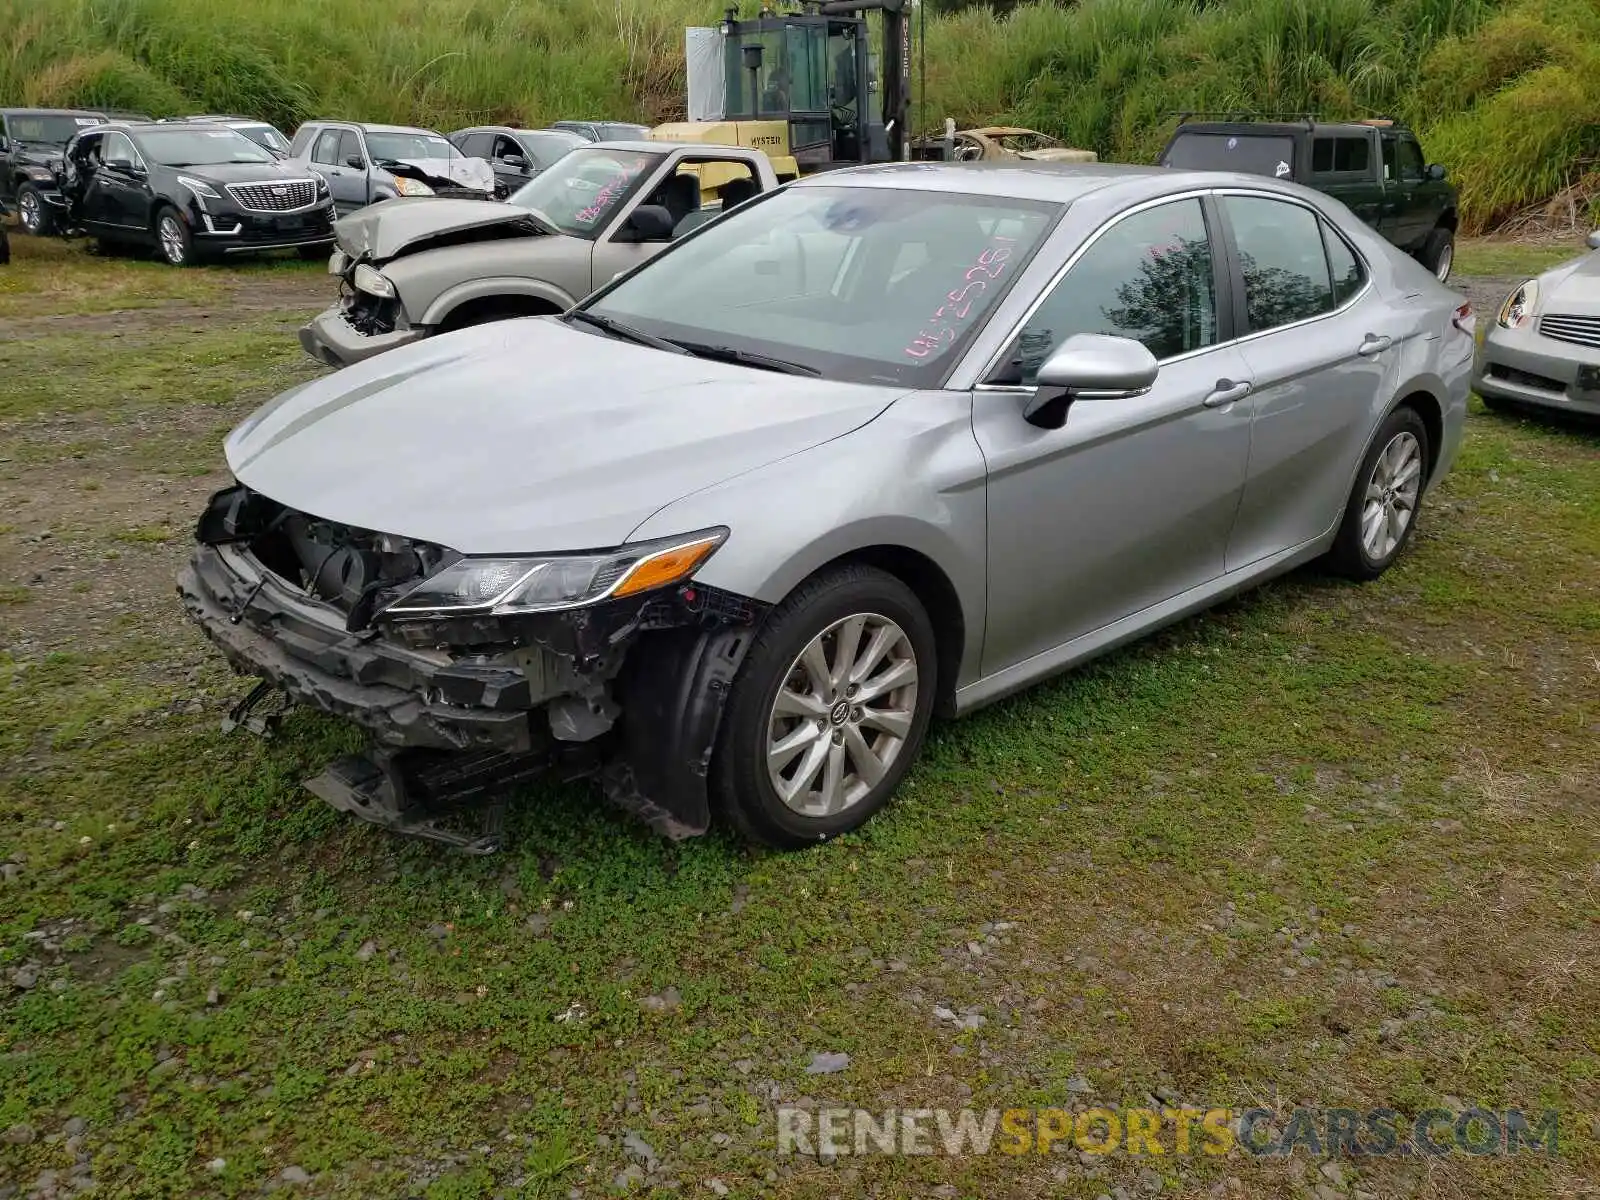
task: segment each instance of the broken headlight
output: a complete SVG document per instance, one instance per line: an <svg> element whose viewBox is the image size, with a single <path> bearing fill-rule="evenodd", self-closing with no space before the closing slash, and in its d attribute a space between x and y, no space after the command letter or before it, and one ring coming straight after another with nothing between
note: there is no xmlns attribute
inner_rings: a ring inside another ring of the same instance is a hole
<svg viewBox="0 0 1600 1200"><path fill-rule="evenodd" d="M398 620L481 614L497 616L556 611L656 590L685 581L726 540L728 529L718 528L672 538L638 543L599 553L519 557L463 557L431 576L384 609L382 616Z"/></svg>
<svg viewBox="0 0 1600 1200"><path fill-rule="evenodd" d="M362 264L356 267L352 280L354 287L358 290L380 298L391 299L395 297L395 290L392 282L375 268L367 264Z"/></svg>

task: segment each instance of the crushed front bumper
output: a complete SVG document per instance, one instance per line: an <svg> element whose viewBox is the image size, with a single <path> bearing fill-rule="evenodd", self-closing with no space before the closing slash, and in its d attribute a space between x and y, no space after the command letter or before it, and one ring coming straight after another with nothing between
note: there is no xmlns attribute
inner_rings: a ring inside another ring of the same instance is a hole
<svg viewBox="0 0 1600 1200"><path fill-rule="evenodd" d="M313 358L335 368L348 365L420 339L426 331L416 328L405 328L369 336L360 333L346 318L340 305L336 305L326 310L300 329L299 335L302 348Z"/></svg>
<svg viewBox="0 0 1600 1200"><path fill-rule="evenodd" d="M178 591L189 614L238 672L264 678L296 701L364 726L381 745L449 750L490 749L519 754L540 746L530 714L550 696L542 685L543 660L536 651L525 666L462 665L443 653L431 654L394 645L370 632L349 633L338 610L298 594L234 547L201 545L178 577Z"/></svg>

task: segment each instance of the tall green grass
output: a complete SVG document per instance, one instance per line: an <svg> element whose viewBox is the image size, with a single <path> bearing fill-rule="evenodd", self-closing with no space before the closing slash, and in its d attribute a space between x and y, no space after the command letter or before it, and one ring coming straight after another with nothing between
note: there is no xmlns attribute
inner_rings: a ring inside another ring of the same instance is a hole
<svg viewBox="0 0 1600 1200"><path fill-rule="evenodd" d="M1331 118L1397 113L1420 129L1430 158L1447 163L1463 190L1463 226L1477 230L1575 183L1600 160L1600 5L1594 0L1081 0L1021 5L1004 19L980 8L928 19L927 88L914 107L936 128L947 114L964 123L1003 120L1031 125L1120 161L1152 160L1181 110L1311 111ZM130 107L158 113L219 108L264 116L288 128L311 116L344 115L451 127L493 121L541 123L563 116L596 114L654 122L682 115L683 27L716 21L724 0L0 0L0 23L9 44L0 54L0 100Z"/></svg>

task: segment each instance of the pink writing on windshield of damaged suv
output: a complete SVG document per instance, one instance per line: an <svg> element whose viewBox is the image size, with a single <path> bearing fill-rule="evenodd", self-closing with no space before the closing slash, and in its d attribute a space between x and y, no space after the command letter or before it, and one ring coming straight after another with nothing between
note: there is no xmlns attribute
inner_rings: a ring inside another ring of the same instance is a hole
<svg viewBox="0 0 1600 1200"><path fill-rule="evenodd" d="M598 219L607 209L611 203L628 185L641 169L635 166L626 168L613 176L601 187L592 203L577 214L575 219L578 223L588 224Z"/></svg>
<svg viewBox="0 0 1600 1200"><path fill-rule="evenodd" d="M991 244L963 274L961 283L945 295L945 301L931 316L927 324L904 349L905 354L914 359L924 359L953 344L979 297L1000 278L1011 255L1012 238L996 236L991 239Z"/></svg>

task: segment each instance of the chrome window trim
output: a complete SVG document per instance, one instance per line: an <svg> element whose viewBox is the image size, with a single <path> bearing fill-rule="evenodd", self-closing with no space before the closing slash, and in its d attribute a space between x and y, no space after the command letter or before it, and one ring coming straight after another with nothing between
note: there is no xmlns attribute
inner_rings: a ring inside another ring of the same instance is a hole
<svg viewBox="0 0 1600 1200"><path fill-rule="evenodd" d="M1338 315L1364 297L1373 286L1370 262L1357 246L1353 245L1333 221L1308 200L1278 192L1239 186L1192 189L1149 199L1120 212L1103 223L1073 251L1061 268L1054 274L1002 340L999 347L980 368L973 388L975 392L1032 395L1038 385L1016 384L990 384L982 382L999 364L1001 358L1047 299L1088 250L1107 232L1127 218L1152 208L1175 202L1233 195L1269 200L1295 205L1308 211L1320 222L1327 223L1360 263L1364 275L1362 287L1334 309L1289 323L1246 333L1159 360L1158 365L1184 361L1219 348L1237 346L1263 336L1297 328Z"/></svg>

